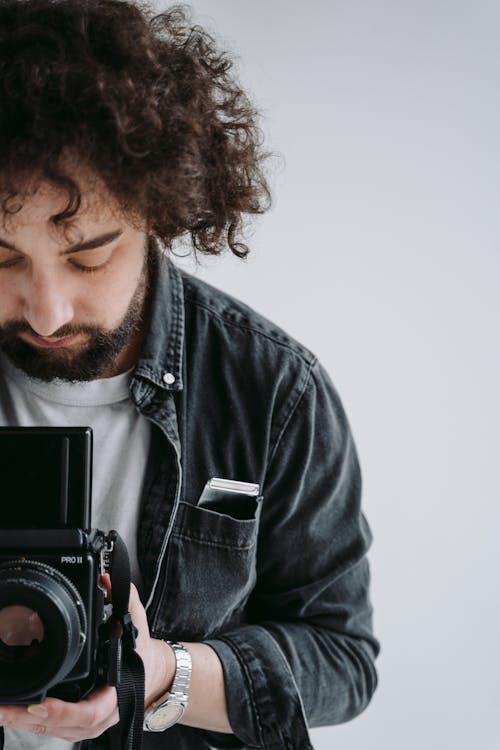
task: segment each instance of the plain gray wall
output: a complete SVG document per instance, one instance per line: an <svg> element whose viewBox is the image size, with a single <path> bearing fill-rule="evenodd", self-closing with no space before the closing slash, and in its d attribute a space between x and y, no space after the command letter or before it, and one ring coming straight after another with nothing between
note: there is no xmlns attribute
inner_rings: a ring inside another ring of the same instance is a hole
<svg viewBox="0 0 500 750"><path fill-rule="evenodd" d="M498 749L500 696L499 513L498 488L500 406L498 205L500 196L500 3L496 0L336 0L302 3L279 0L195 0L195 20L211 28L238 57L240 76L264 114L269 146L283 155L284 166L273 175L275 202L272 212L258 221L251 242L254 253L246 264L229 257L206 261L198 274L253 305L313 349L330 371L346 406L361 456L365 483L365 508L376 538L371 554L377 632L384 647L379 661L380 687L370 707L360 718L344 726L312 730L316 749L364 750L371 747L387 750Z"/></svg>

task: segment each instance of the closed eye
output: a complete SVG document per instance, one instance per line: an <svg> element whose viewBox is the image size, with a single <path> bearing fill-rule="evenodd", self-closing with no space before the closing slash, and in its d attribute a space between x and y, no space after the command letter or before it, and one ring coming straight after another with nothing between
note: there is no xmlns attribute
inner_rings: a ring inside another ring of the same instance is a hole
<svg viewBox="0 0 500 750"><path fill-rule="evenodd" d="M94 272L104 268L108 264L111 259L113 252L107 245L105 247L88 250L83 250L72 254L68 259L68 263L80 271L87 272Z"/></svg>
<svg viewBox="0 0 500 750"><path fill-rule="evenodd" d="M8 257L4 260L0 260L0 269L3 268L9 268L15 266L22 258L22 256L16 255L12 256L12 253L9 253L9 257Z"/></svg>

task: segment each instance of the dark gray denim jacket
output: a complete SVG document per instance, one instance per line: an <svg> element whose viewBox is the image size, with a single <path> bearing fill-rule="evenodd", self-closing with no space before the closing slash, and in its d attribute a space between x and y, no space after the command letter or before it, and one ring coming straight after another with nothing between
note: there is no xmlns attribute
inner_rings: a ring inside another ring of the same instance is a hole
<svg viewBox="0 0 500 750"><path fill-rule="evenodd" d="M180 750L227 747L311 749L307 727L344 722L359 713L368 703L377 683L373 662L379 648L372 633L367 552L371 535L360 509L360 471L346 417L333 386L314 356L274 325L231 297L182 272L166 260L161 266L154 295L152 321L131 386L131 395L138 409L153 423L153 437L138 535L138 552L153 637L206 642L219 654L224 670L229 717L235 736L210 733L177 725L161 734L144 734L144 747ZM263 496L253 504L221 501L208 507L197 505L206 481L215 476L260 484Z"/></svg>

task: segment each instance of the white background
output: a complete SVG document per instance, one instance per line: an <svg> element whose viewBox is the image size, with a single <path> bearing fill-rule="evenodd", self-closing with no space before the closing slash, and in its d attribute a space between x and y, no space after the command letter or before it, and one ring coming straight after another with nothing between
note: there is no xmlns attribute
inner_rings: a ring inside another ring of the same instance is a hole
<svg viewBox="0 0 500 750"><path fill-rule="evenodd" d="M258 222L251 238L252 256L245 264L229 256L205 262L199 273L276 321L318 354L331 374L346 406L361 456L365 483L365 506L376 540L371 552L376 631L382 642L379 689L366 713L347 725L312 730L316 749L495 750L499 747L500 699L499 512L498 491L500 405L498 204L500 196L500 3L496 0L313 0L307 4L282 0L195 0L195 20L213 30L238 57L239 74L263 113L269 148L282 154L282 167L274 169L274 208Z"/></svg>

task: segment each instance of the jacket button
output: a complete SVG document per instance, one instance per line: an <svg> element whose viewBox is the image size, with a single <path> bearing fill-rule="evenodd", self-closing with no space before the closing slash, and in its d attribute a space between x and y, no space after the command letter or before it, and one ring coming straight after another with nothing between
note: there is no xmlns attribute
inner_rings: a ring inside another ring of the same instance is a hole
<svg viewBox="0 0 500 750"><path fill-rule="evenodd" d="M175 381L175 376L171 373L167 372L163 374L163 381L168 385L172 385Z"/></svg>

